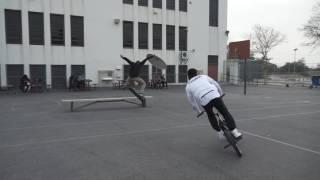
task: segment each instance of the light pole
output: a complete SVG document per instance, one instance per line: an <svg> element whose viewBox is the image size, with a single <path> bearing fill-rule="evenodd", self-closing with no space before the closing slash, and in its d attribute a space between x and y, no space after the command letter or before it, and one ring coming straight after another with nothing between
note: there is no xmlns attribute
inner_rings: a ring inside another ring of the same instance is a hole
<svg viewBox="0 0 320 180"><path fill-rule="evenodd" d="M295 70L296 56L296 50L297 52L298 48L296 48L292 50L294 50L294 61L293 65L294 67L294 71L293 71L295 75Z"/></svg>

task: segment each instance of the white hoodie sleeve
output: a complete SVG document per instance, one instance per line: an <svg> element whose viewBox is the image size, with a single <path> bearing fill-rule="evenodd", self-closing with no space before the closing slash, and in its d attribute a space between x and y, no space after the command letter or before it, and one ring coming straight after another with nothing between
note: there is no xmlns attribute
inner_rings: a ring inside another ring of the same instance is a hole
<svg viewBox="0 0 320 180"><path fill-rule="evenodd" d="M193 110L195 110L198 114L202 112L202 110L199 106L191 92L187 89L186 90L187 98L189 102L192 106Z"/></svg>
<svg viewBox="0 0 320 180"><path fill-rule="evenodd" d="M215 87L216 85L216 89L217 88L220 95L221 97L223 95L223 91L221 87L215 80L208 76L209 83L214 85Z"/></svg>

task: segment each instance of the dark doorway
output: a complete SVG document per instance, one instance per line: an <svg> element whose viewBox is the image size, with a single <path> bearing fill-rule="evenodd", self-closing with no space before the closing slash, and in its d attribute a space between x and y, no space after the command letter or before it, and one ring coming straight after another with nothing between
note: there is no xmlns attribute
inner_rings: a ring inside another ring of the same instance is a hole
<svg viewBox="0 0 320 180"><path fill-rule="evenodd" d="M176 70L175 71L176 66L174 65L168 65L166 71L166 79L168 83L174 83L176 82L176 78L175 78L176 76L176 72L175 74Z"/></svg>
<svg viewBox="0 0 320 180"><path fill-rule="evenodd" d="M187 82L187 74L188 66L186 65L179 65L179 83L183 83Z"/></svg>
<svg viewBox="0 0 320 180"><path fill-rule="evenodd" d="M148 81L149 83L149 67L148 65L144 65L141 69L140 77L147 83ZM130 66L128 65L124 65L124 72L123 70L124 76L123 75L124 79L125 80L127 79L129 74L129 70Z"/></svg>
<svg viewBox="0 0 320 180"><path fill-rule="evenodd" d="M44 87L46 87L46 65L30 65L30 78L33 83L41 84Z"/></svg>
<svg viewBox="0 0 320 180"><path fill-rule="evenodd" d="M66 87L66 65L52 65L51 68L52 87L54 89L65 89Z"/></svg>
<svg viewBox="0 0 320 180"><path fill-rule="evenodd" d="M8 65L6 66L7 80L7 85L11 85L15 87L13 88L18 88L20 84L20 80L21 78L24 74L24 65L20 64L16 64L14 65Z"/></svg>
<svg viewBox="0 0 320 180"><path fill-rule="evenodd" d="M208 76L209 76L214 79L217 80L218 78L218 56L213 55L209 55L208 58Z"/></svg>
<svg viewBox="0 0 320 180"><path fill-rule="evenodd" d="M71 75L78 76L83 75L85 78L85 65L71 65Z"/></svg>

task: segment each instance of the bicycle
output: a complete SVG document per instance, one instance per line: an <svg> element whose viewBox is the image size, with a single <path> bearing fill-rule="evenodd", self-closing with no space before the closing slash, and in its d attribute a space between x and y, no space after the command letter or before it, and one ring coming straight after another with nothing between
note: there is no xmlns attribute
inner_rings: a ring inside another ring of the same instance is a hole
<svg viewBox="0 0 320 180"><path fill-rule="evenodd" d="M228 144L224 146L224 150L225 149L231 146L232 146L238 156L238 157L242 157L242 152L237 145L238 141L242 139L240 138L236 138L232 135L231 131L228 127L226 122L220 113L214 107L214 110L213 110L218 122L218 125L223 132L224 135L228 143ZM197 115L197 119L198 118L205 113L204 112L203 110L201 113Z"/></svg>

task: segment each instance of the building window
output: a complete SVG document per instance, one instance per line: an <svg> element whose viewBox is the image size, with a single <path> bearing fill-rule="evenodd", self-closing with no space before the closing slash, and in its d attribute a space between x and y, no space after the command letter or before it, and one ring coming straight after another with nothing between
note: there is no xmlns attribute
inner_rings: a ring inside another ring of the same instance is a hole
<svg viewBox="0 0 320 180"><path fill-rule="evenodd" d="M44 45L44 18L43 13L33 12L29 12L29 43L32 45Z"/></svg>
<svg viewBox="0 0 320 180"><path fill-rule="evenodd" d="M179 73L178 75L179 79L179 83L184 83L188 81L187 75L187 71L188 67L187 65L179 65L178 68L178 73Z"/></svg>
<svg viewBox="0 0 320 180"><path fill-rule="evenodd" d="M139 49L148 49L148 23L139 23L138 26L138 31L139 45Z"/></svg>
<svg viewBox="0 0 320 180"><path fill-rule="evenodd" d="M166 0L166 8L169 10L175 10L175 0Z"/></svg>
<svg viewBox="0 0 320 180"><path fill-rule="evenodd" d="M159 50L162 49L162 25L160 24L153 24L153 49Z"/></svg>
<svg viewBox="0 0 320 180"><path fill-rule="evenodd" d="M71 65L71 75L75 76L79 77L77 76L81 76L85 77L86 73L85 72L85 65Z"/></svg>
<svg viewBox="0 0 320 180"><path fill-rule="evenodd" d="M41 84L44 87L46 87L46 65L37 64L37 65L32 64L29 68L30 68L30 75L31 81L37 84Z"/></svg>
<svg viewBox="0 0 320 180"><path fill-rule="evenodd" d="M24 65L22 64L8 64L7 63L6 68L7 84L10 85L14 86L14 88L19 88L20 84L20 80L21 78L24 74Z"/></svg>
<svg viewBox="0 0 320 180"><path fill-rule="evenodd" d="M179 10L182 11L187 12L187 3L188 5L187 0L179 0Z"/></svg>
<svg viewBox="0 0 320 180"><path fill-rule="evenodd" d="M21 11L15 10L7 10L6 8L5 13L5 24L6 36L6 40L7 44L22 44L22 26L21 15Z"/></svg>
<svg viewBox="0 0 320 180"><path fill-rule="evenodd" d="M167 50L175 50L175 27L176 26L168 25L166 27L166 40Z"/></svg>
<svg viewBox="0 0 320 180"><path fill-rule="evenodd" d="M219 3L218 5L218 0L210 0L209 3L209 26L212 26L217 27L218 25L218 7Z"/></svg>
<svg viewBox="0 0 320 180"><path fill-rule="evenodd" d="M139 6L146 6L147 8L148 4L148 0L139 0L138 3Z"/></svg>
<svg viewBox="0 0 320 180"><path fill-rule="evenodd" d="M126 48L133 48L133 41L134 37L133 30L133 22L129 21L123 21L123 47Z"/></svg>
<svg viewBox="0 0 320 180"><path fill-rule="evenodd" d="M66 69L66 65L51 65L51 84L53 89L65 89L67 85Z"/></svg>
<svg viewBox="0 0 320 180"><path fill-rule="evenodd" d="M123 3L126 4L133 4L133 0L123 0Z"/></svg>
<svg viewBox="0 0 320 180"><path fill-rule="evenodd" d="M179 50L182 51L186 51L187 49L187 27L179 27Z"/></svg>
<svg viewBox="0 0 320 180"><path fill-rule="evenodd" d="M176 81L176 72L175 74L176 70L176 66L174 65L167 65L166 72L166 79L168 83L175 83Z"/></svg>
<svg viewBox="0 0 320 180"><path fill-rule="evenodd" d="M54 45L65 45L65 38L64 19L64 15L52 14L50 16L51 34L51 44Z"/></svg>
<svg viewBox="0 0 320 180"><path fill-rule="evenodd" d="M71 16L71 45L74 46L84 46L84 18L81 16Z"/></svg>
<svg viewBox="0 0 320 180"><path fill-rule="evenodd" d="M153 8L160 8L161 10L162 6L162 0L153 0Z"/></svg>
<svg viewBox="0 0 320 180"><path fill-rule="evenodd" d="M140 73L141 71L140 76L145 82L149 82L149 66L147 65L143 65L141 68ZM123 75L124 79L127 79L129 75L130 71L129 73L130 69L130 65L123 65Z"/></svg>

